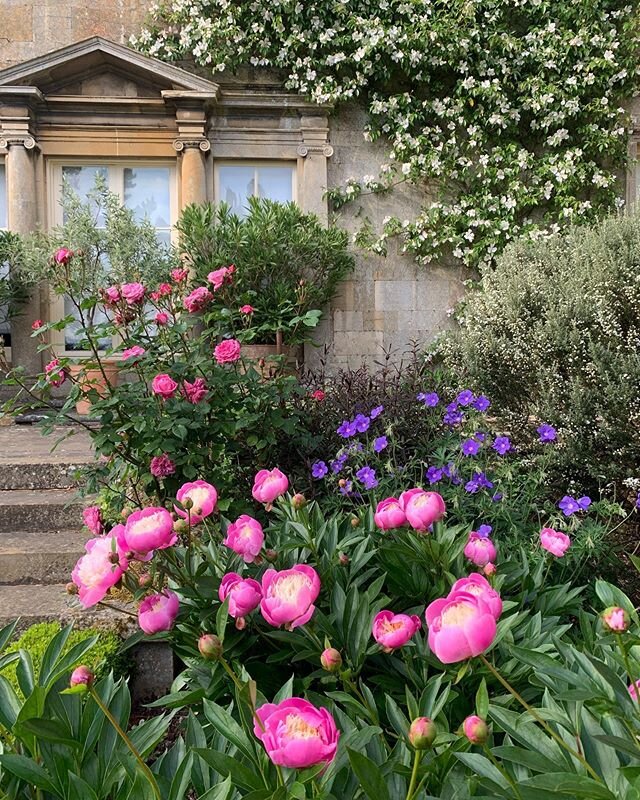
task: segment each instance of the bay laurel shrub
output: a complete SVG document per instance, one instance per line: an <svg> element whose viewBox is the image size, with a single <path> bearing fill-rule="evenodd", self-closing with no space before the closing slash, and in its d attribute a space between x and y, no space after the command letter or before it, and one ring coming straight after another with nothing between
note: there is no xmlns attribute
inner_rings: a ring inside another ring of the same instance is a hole
<svg viewBox="0 0 640 800"><path fill-rule="evenodd" d="M519 421L530 418L552 424L558 431L557 465L565 478L589 479L595 484L637 477L640 454L640 219L638 215L612 217L591 228L578 228L534 242L519 239L498 260L494 270L485 270L477 287L469 292L458 313L459 331L442 337L436 352L470 384L491 397L497 413L525 446L530 438Z"/></svg>

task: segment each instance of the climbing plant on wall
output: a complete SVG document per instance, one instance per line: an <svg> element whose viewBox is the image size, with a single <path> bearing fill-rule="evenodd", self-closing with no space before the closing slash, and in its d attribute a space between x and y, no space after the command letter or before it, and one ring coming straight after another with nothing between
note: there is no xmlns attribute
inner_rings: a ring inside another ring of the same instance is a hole
<svg viewBox="0 0 640 800"><path fill-rule="evenodd" d="M510 239L522 232L536 237L576 222L589 221L620 204L619 174L626 164L629 121L622 104L636 88L639 62L638 3L616 0L322 0L178 0L152 6L148 25L133 42L143 51L164 59L191 58L216 72L248 65L281 69L287 86L321 103L363 102L370 115L364 138L386 140L388 157L377 176L355 176L329 194L335 208L367 192L385 192L404 181L428 188L429 201L410 219L385 218L382 229L366 236L372 249L383 253L389 236L401 236L404 248L425 264L448 252L472 267L491 261Z"/></svg>

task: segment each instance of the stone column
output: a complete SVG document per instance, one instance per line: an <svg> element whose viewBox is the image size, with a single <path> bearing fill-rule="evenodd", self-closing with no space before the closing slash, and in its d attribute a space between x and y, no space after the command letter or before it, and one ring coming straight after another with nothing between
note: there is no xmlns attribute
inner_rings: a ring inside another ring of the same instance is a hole
<svg viewBox="0 0 640 800"><path fill-rule="evenodd" d="M193 203L204 203L207 199L207 194L205 160L206 153L210 150L210 141L204 138L188 140L178 139L173 143L176 151L182 154L180 166L182 201L180 206L184 207Z"/></svg>

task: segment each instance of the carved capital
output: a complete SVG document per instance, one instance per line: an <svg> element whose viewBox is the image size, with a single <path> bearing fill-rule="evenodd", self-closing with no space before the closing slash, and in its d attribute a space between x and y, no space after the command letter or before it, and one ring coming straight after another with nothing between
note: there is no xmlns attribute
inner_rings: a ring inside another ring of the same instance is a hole
<svg viewBox="0 0 640 800"><path fill-rule="evenodd" d="M11 134L7 133L0 137L0 148L8 149L13 146L22 146L27 150L39 149L36 141L34 137L30 135L20 134Z"/></svg>
<svg viewBox="0 0 640 800"><path fill-rule="evenodd" d="M297 154L301 157L305 158L310 154L320 154L328 158L332 156L334 152L333 147L328 143L316 145L303 143L297 147Z"/></svg>
<svg viewBox="0 0 640 800"><path fill-rule="evenodd" d="M211 144L209 140L204 138L199 139L178 139L174 140L173 145L174 149L178 152L182 152L186 149L193 148L193 149L197 148L206 153L211 150Z"/></svg>

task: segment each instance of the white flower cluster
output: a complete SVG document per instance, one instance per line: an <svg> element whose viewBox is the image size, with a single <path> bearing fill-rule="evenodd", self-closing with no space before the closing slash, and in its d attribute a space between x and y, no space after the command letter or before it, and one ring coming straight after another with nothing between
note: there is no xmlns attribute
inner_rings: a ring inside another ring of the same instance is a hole
<svg viewBox="0 0 640 800"><path fill-rule="evenodd" d="M389 144L389 159L378 177L367 175L329 193L336 206L355 199L364 191L385 191L401 180L439 188L440 201L424 208L406 227L391 219L385 226L377 246L380 250L389 234L404 237L404 248L426 263L448 250L471 266L488 262L517 234L557 230L574 221L587 221L616 206L616 173L625 165L627 120L620 104L638 77L633 6L621 6L620 0L574 0L560 6L547 0L467 0L462 4L425 0L369 2L270 0L176 0L151 7L151 23L133 42L140 49L167 60L188 56L218 72L248 64L284 70L287 88L304 93L319 103L339 103L357 100L367 105L371 120L363 134L369 142L383 136Z"/></svg>

